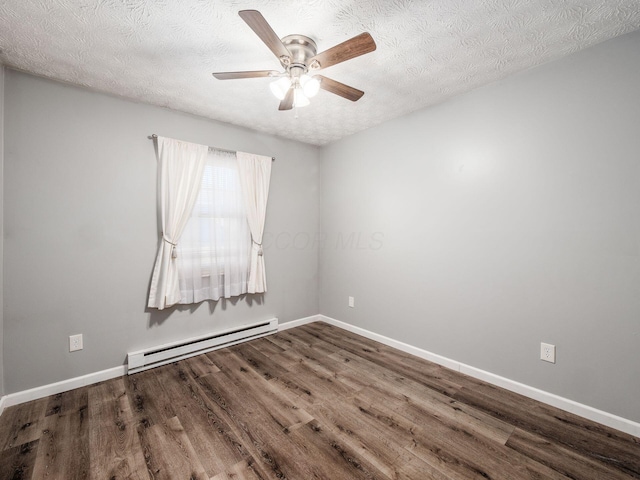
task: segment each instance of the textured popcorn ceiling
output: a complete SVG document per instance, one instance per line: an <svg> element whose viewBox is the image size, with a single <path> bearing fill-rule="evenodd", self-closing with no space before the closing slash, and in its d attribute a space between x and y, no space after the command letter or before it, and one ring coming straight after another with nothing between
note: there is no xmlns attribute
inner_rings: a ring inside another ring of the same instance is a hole
<svg viewBox="0 0 640 480"><path fill-rule="evenodd" d="M10 67L148 103L187 112L318 145L332 141L504 77L508 75L563 56L602 41L640 28L640 0L292 0L0 0L0 61ZM322 90L295 120L293 111L279 112L278 102L268 89L269 78L222 81L213 79L211 71L280 69L279 62L236 13L243 9L259 9L280 37L295 33L313 37L321 51L367 30L379 46L375 52L323 70L322 74L367 92L360 101L353 103Z"/></svg>

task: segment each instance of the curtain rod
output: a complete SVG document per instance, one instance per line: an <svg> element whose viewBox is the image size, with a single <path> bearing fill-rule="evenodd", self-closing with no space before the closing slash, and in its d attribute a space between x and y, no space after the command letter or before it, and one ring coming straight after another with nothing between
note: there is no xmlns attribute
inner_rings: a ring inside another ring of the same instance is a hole
<svg viewBox="0 0 640 480"><path fill-rule="evenodd" d="M228 150L215 147L210 147L216 150L217 150L228 153L237 153L236 151ZM158 137L158 135L157 134L153 134L147 137L150 139L157 139ZM272 161L275 161L275 157L271 157Z"/></svg>

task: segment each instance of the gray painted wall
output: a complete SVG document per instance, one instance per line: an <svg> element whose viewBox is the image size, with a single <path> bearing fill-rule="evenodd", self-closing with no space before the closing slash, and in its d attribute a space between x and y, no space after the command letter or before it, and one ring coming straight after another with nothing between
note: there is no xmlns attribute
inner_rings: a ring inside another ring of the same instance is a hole
<svg viewBox="0 0 640 480"><path fill-rule="evenodd" d="M634 32L431 108L403 117L332 144L322 150L321 228L326 238L320 257L320 313L386 336L635 421L640 421L640 236L640 32ZM557 345L557 365L539 361L540 341ZM347 308L347 296L355 296L355 308Z"/></svg>
<svg viewBox="0 0 640 480"><path fill-rule="evenodd" d="M3 347L4 343L3 324L3 256L3 241L4 237L3 232L3 197L4 199L3 188L4 184L3 179L4 151L4 66L0 63L0 396L4 395L4 352Z"/></svg>
<svg viewBox="0 0 640 480"><path fill-rule="evenodd" d="M319 220L319 153L317 148L160 108L135 103L8 70L5 75L5 149L4 339L5 393L11 393L124 364L129 351L277 316L282 323L318 313L318 247L311 242L295 245L286 239L316 234ZM250 297L158 312L145 309L158 240L156 209L156 159L152 141L146 137L153 133L218 147L276 156L272 176L266 226L265 257L269 290L262 299ZM84 333L84 351L68 353L68 335Z"/></svg>
<svg viewBox="0 0 640 480"><path fill-rule="evenodd" d="M640 310L639 213L640 36L637 32L337 142L322 150L168 110L134 103L8 70L4 74L4 130L4 206L4 307L0 315L0 389L3 369L6 394L123 364L128 351L274 316L286 321L321 313L492 372L640 422L640 352ZM146 311L146 297L157 244L156 197L156 162L150 132L226 148L275 155L265 241L269 291L262 300L246 298L160 312ZM537 360L541 340L559 346L556 366ZM85 350L68 354L68 334L84 333ZM347 308L348 295L355 296L355 309Z"/></svg>

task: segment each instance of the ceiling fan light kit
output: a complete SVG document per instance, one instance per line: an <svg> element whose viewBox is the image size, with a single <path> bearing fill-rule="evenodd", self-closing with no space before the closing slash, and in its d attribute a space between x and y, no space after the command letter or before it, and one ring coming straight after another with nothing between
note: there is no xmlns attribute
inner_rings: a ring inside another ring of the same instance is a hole
<svg viewBox="0 0 640 480"><path fill-rule="evenodd" d="M319 78L314 76L315 77L310 77L307 75L303 75L300 80L300 81L304 95L309 98L313 98L319 91L321 82Z"/></svg>
<svg viewBox="0 0 640 480"><path fill-rule="evenodd" d="M300 88L296 88L294 91L293 107L296 108L307 106L310 104L310 100L306 97Z"/></svg>
<svg viewBox="0 0 640 480"><path fill-rule="evenodd" d="M362 91L315 73L320 70L376 50L376 45L370 34L363 33L329 49L318 54L315 42L310 38L303 35L289 35L280 39L260 13L255 10L244 10L239 12L240 16L276 56L284 69L284 73L273 70L213 73L214 78L225 80L247 78L280 77L270 84L270 89L276 98L280 100L279 110L289 110L310 105L309 99L313 97L322 89L352 101L356 101L364 95Z"/></svg>
<svg viewBox="0 0 640 480"><path fill-rule="evenodd" d="M274 95L277 99L282 100L285 98L286 94L290 87L291 87L292 83L289 77L283 77L271 83L270 84L270 89Z"/></svg>

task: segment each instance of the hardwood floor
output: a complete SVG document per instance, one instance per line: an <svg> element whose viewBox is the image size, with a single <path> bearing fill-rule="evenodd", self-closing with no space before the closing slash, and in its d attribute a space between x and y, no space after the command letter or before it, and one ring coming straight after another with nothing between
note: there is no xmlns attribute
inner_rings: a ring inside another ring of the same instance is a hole
<svg viewBox="0 0 640 480"><path fill-rule="evenodd" d="M640 478L640 439L501 389L323 323L315 323L127 377L115 379L9 408L0 418L0 479L168 479L172 480L345 479L621 479Z"/></svg>

